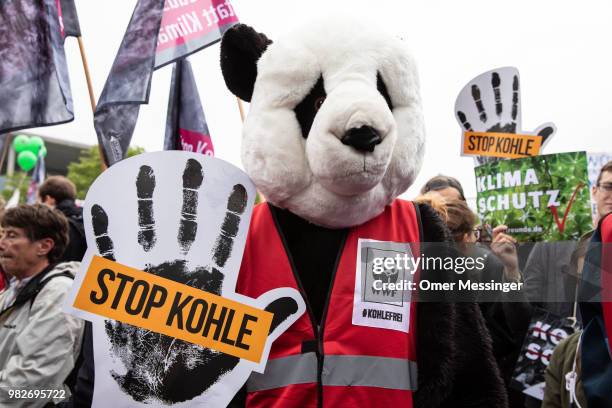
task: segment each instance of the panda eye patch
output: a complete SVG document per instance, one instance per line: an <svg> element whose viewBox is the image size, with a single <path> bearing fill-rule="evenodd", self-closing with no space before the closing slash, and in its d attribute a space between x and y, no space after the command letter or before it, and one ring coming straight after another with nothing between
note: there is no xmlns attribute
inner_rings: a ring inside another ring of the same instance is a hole
<svg viewBox="0 0 612 408"><path fill-rule="evenodd" d="M324 102L326 98L326 97L323 96L316 99L314 105L315 110L317 111L320 109Z"/></svg>
<svg viewBox="0 0 612 408"><path fill-rule="evenodd" d="M387 103L388 107L392 110L393 108L391 101L391 99L388 93L387 88L379 72L377 75L377 88L378 90L384 98Z"/></svg>
<svg viewBox="0 0 612 408"><path fill-rule="evenodd" d="M304 98L294 109L295 114L301 129L303 138L307 138L314 120L315 116L325 100L326 96L324 85L323 77L321 76L308 94Z"/></svg>

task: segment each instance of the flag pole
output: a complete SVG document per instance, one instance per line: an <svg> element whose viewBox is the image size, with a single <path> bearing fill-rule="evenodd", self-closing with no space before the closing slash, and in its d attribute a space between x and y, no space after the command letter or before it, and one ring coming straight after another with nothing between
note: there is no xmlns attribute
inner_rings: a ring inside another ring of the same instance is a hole
<svg viewBox="0 0 612 408"><path fill-rule="evenodd" d="M92 83L90 74L88 64L85 53L84 45L81 37L79 36L77 39L81 56L82 63L86 79L92 112L95 112L96 107L96 103L94 95Z"/></svg>
<svg viewBox="0 0 612 408"><path fill-rule="evenodd" d="M236 97L237 102L241 120L244 124L245 118L244 110L242 102L240 98Z"/></svg>
<svg viewBox="0 0 612 408"><path fill-rule="evenodd" d="M240 115L242 123L244 123L245 119L244 109L242 101L240 98L236 97L237 102ZM262 194L258 191L256 191L256 204L265 201L265 199Z"/></svg>
<svg viewBox="0 0 612 408"><path fill-rule="evenodd" d="M92 113L96 114L95 113L96 109L96 104L91 77L87 60L85 52L84 44L81 36L78 36L77 39L81 56L82 63L86 79ZM104 171L108 168L105 162L103 153L101 145L98 142L98 150L100 155L101 163L101 170Z"/></svg>
<svg viewBox="0 0 612 408"><path fill-rule="evenodd" d="M0 137L4 136L5 138L4 145L2 151L0 155L0 172L4 164L4 163L11 147L12 137L11 133L6 133L8 134L0 135Z"/></svg>

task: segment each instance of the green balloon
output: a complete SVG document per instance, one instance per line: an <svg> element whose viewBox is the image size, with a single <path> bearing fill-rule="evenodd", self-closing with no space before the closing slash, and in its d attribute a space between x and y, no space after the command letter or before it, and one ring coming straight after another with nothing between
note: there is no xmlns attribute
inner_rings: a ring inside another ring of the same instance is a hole
<svg viewBox="0 0 612 408"><path fill-rule="evenodd" d="M17 162L19 166L23 171L27 172L36 166L37 156L29 150L25 150L18 154L17 158Z"/></svg>
<svg viewBox="0 0 612 408"><path fill-rule="evenodd" d="M25 150L29 151L33 153L37 156L39 152L42 148L44 145L44 140L38 136L33 136L29 138L29 142Z"/></svg>
<svg viewBox="0 0 612 408"><path fill-rule="evenodd" d="M19 153L25 150L29 143L30 139L28 136L24 135L17 135L13 140L13 147L17 153Z"/></svg>
<svg viewBox="0 0 612 408"><path fill-rule="evenodd" d="M47 155L47 150L45 145L43 145L41 151L43 157L46 157Z"/></svg>

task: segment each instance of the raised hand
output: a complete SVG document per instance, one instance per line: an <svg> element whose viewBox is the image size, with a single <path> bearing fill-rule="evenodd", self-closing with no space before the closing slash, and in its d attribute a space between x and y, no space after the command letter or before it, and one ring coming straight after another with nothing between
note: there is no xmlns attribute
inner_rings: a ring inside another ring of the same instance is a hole
<svg viewBox="0 0 612 408"><path fill-rule="evenodd" d="M506 232L508 227L504 225L499 225L492 230L493 235L490 247L493 253L497 255L504 265L504 274L506 279L510 281L519 281L521 277L519 268L517 248L516 246L517 240Z"/></svg>
<svg viewBox="0 0 612 408"><path fill-rule="evenodd" d="M92 236L98 252L101 256L186 285L221 296L234 297L238 263L232 256L236 240L246 215L250 216L249 191L241 182L233 185L225 197L222 214L216 211L216 219L198 213L203 195L219 194L213 189L207 189L205 172L202 164L213 159L188 153L164 152L153 155L165 155L174 162L184 165L181 188L175 188L177 200L182 202L175 217L164 212L169 209L155 204L160 195L156 191L160 180L168 180L168 176L156 177L156 165L161 160L150 160L145 164L138 164L134 182L135 188L134 241L127 244L125 231L130 230L130 225L121 226L121 244L113 240L113 216L118 209L105 210L108 204L94 204L90 206ZM234 388L238 377L246 379L254 367L254 363L175 338L119 322L106 320L102 328L108 340L111 357L119 361L119 368L110 369L110 375L124 393L130 396L133 401L169 405L184 401L228 403L233 395L220 396L218 392L206 393L215 386L222 386L223 379L232 372ZM291 296L279 297L270 292L260 297L262 307L274 314L269 342L280 335L279 325L285 328L299 317L305 306L295 290ZM219 232L211 240L212 248L208 254L201 253L202 231L208 228ZM115 173L124 179L137 168L121 161L107 172L117 171L116 166L129 167ZM172 228L167 228L168 223L174 223L174 245L169 245ZM136 266L133 251L139 251L143 262ZM129 246L130 255L123 257L127 250L124 245ZM167 258L159 262L147 261ZM168 196L163 196L162 200L168 201Z"/></svg>
<svg viewBox="0 0 612 408"><path fill-rule="evenodd" d="M553 135L556 129L552 123L547 123L540 126L533 132L523 132L521 125L520 92L518 69L507 67L487 72L475 78L468 87L464 88L457 101L456 108L456 115L459 122L465 131L511 133L534 134L542 137L542 146ZM476 158L477 165L499 160L499 158L481 156ZM472 101L473 107L469 108L468 100ZM504 78L508 82L504 84Z"/></svg>

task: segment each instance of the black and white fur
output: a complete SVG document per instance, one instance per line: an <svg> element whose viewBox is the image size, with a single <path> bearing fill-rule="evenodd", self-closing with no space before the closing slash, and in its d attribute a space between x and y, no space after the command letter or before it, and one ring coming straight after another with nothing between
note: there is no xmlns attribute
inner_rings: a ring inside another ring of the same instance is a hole
<svg viewBox="0 0 612 408"><path fill-rule="evenodd" d="M354 22L335 19L308 25L274 43L243 25L228 31L222 45L222 65L228 87L238 96L252 104L243 131L242 158L245 169L268 201L323 226L336 228L358 225L381 213L388 204L411 185L421 167L424 150L424 129L416 66L400 40L363 27L356 30ZM348 148L342 140L348 133L365 127L373 130L381 140L372 151Z"/></svg>
<svg viewBox="0 0 612 408"><path fill-rule="evenodd" d="M243 134L242 157L246 171L266 198L286 241L309 302L319 320L330 283L336 257L341 248L342 235L349 228L372 219L412 184L421 166L423 155L424 133L416 65L400 40L382 34L354 21L342 21L337 16L332 20L311 24L274 43L247 25L238 25L226 32L221 45L221 66L227 86L235 95L251 103ZM415 395L415 407L507 407L507 398L492 352L490 338L479 309L474 303L429 303L419 303L417 337L419 388ZM422 241L437 242L450 240L448 229L428 205L419 205L423 230ZM237 407L244 405L244 389L231 404Z"/></svg>

